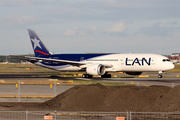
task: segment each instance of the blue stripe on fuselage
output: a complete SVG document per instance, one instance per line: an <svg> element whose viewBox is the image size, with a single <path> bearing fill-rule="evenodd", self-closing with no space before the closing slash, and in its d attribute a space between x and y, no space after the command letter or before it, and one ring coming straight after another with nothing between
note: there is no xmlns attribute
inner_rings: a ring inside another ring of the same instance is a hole
<svg viewBox="0 0 180 120"><path fill-rule="evenodd" d="M45 58L58 59L62 60L77 61L77 62L88 59L100 56L106 55L110 55L112 53L107 53L109 54L61 54L47 55L41 56L39 57ZM42 64L52 66L57 66L66 65L66 64L54 62L43 62L45 61L41 62Z"/></svg>

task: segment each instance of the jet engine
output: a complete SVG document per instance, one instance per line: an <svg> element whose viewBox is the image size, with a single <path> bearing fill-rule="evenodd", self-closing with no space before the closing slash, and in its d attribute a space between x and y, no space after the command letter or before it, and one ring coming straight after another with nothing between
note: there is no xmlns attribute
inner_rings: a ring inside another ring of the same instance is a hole
<svg viewBox="0 0 180 120"><path fill-rule="evenodd" d="M86 73L90 75L104 75L105 73L105 66L101 64L92 64L94 65L89 65L86 69Z"/></svg>
<svg viewBox="0 0 180 120"><path fill-rule="evenodd" d="M126 74L131 75L141 75L143 73L141 72L125 72Z"/></svg>

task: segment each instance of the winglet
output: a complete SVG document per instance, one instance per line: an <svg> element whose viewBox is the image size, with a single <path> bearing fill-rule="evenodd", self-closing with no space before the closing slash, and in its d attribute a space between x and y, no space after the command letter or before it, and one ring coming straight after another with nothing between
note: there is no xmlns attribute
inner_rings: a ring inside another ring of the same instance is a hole
<svg viewBox="0 0 180 120"><path fill-rule="evenodd" d="M30 29L28 29L28 31L32 45L34 52L35 56L37 57L46 55L50 55L50 52L49 51L45 46L38 36L35 32L36 31L34 31Z"/></svg>

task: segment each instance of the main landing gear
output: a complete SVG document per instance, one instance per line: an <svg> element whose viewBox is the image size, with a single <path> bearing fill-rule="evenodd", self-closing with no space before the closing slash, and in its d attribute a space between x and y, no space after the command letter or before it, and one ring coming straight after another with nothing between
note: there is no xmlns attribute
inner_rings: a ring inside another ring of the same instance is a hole
<svg viewBox="0 0 180 120"><path fill-rule="evenodd" d="M92 75L87 74L83 74L82 77L83 78L92 78Z"/></svg>
<svg viewBox="0 0 180 120"><path fill-rule="evenodd" d="M158 78L162 78L164 76L161 74L165 73L163 71L159 71L159 73Z"/></svg>
<svg viewBox="0 0 180 120"><path fill-rule="evenodd" d="M103 75L101 75L101 78L111 78L111 74L107 74L107 72ZM92 78L93 76L88 74L84 74L83 73L82 78Z"/></svg>
<svg viewBox="0 0 180 120"><path fill-rule="evenodd" d="M101 75L101 78L111 78L111 74L108 74L107 72L103 75Z"/></svg>

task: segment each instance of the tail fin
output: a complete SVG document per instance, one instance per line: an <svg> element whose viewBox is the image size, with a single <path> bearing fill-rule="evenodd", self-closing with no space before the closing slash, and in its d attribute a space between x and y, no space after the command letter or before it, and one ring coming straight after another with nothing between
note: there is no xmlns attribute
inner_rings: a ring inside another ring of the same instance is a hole
<svg viewBox="0 0 180 120"><path fill-rule="evenodd" d="M46 55L50 55L49 51L45 46L38 36L35 32L36 31L34 31L30 29L28 29L29 34L32 45L34 52L34 53L36 57Z"/></svg>

